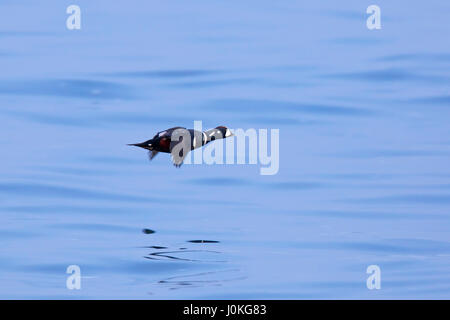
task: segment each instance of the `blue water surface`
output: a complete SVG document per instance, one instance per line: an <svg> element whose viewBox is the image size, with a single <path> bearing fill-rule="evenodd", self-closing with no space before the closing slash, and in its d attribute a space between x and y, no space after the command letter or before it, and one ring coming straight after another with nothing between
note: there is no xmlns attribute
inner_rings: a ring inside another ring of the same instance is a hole
<svg viewBox="0 0 450 320"><path fill-rule="evenodd" d="M381 10L381 30L369 30L366 25L368 2L356 0L338 1L174 1L102 0L50 1L4 0L0 2L0 124L0 298L5 299L326 299L450 298L450 91L450 23L450 1L375 1ZM222 125L232 128L280 129L280 167L277 175L260 175L260 165L186 165L175 169L167 154L160 154L150 163L145 152L125 145L147 140L157 132L175 126L193 127L193 120L201 120L205 129ZM66 29L66 8L73 3L81 6L81 30ZM381 290L369 290L366 285L368 265L378 265L381 270ZM81 290L68 290L66 284L68 265L81 267Z"/></svg>

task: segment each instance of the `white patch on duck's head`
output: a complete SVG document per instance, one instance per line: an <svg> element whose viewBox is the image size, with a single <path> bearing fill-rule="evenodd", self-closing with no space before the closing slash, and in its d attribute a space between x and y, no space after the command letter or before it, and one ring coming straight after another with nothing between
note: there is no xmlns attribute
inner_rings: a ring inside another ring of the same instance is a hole
<svg viewBox="0 0 450 320"><path fill-rule="evenodd" d="M226 130L225 137L229 137L234 135L233 134L230 129L227 128Z"/></svg>
<svg viewBox="0 0 450 320"><path fill-rule="evenodd" d="M231 130L224 126L219 126L215 128L219 130L222 132L223 138L229 137L233 135L233 132L232 134Z"/></svg>

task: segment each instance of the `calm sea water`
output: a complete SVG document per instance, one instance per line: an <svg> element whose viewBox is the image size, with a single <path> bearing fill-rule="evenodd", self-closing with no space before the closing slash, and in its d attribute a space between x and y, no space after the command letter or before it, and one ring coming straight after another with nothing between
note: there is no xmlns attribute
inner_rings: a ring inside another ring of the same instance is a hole
<svg viewBox="0 0 450 320"><path fill-rule="evenodd" d="M375 1L381 8L382 30L367 30L367 4L360 1L194 1L186 2L128 1L48 1L3 0L0 4L0 165L0 298L125 299L181 299L420 298L450 298L450 108L450 46L449 1ZM193 120L202 120L205 128L225 125L231 128L280 129L280 169L278 175L260 176L258 165L185 165L176 170L165 153L157 156L150 164L144 151L125 145L150 139L156 132L174 126L193 127ZM74 3L81 7L82 30L66 30L67 6ZM66 269L70 264L81 267L81 290L66 289ZM366 289L367 267L374 264L381 268L381 290Z"/></svg>

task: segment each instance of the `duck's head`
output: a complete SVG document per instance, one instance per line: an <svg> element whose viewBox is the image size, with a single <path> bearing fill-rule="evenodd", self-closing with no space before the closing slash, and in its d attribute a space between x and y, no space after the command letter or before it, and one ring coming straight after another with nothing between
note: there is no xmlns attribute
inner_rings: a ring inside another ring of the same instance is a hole
<svg viewBox="0 0 450 320"><path fill-rule="evenodd" d="M218 130L222 133L222 137L225 138L232 136L233 136L233 132L232 134L231 130L224 126L217 126L219 127L214 128Z"/></svg>
<svg viewBox="0 0 450 320"><path fill-rule="evenodd" d="M152 139L145 141L145 142L133 144L127 144L130 146L135 146L143 148L149 150L153 150L153 139Z"/></svg>

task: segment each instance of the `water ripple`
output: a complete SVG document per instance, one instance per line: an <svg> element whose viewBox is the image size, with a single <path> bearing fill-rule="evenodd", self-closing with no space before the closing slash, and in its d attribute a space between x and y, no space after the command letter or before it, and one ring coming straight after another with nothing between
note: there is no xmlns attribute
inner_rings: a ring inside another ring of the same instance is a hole
<svg viewBox="0 0 450 320"><path fill-rule="evenodd" d="M223 73L222 71L208 70L191 69L191 70L186 69L184 70L162 70L140 71L118 72L112 73L106 75L117 77L143 78L155 78L166 79L164 78L170 79L185 78L200 77Z"/></svg>
<svg viewBox="0 0 450 320"><path fill-rule="evenodd" d="M52 185L33 183L27 183L11 182L9 183L0 183L0 191L2 194L6 194L18 196L48 197L65 198L73 198L97 200L120 201L137 201L141 202L152 201L160 201L160 199L145 197L141 197L130 195L116 194L107 192L63 186Z"/></svg>
<svg viewBox="0 0 450 320"><path fill-rule="evenodd" d="M39 96L54 96L89 99L132 99L134 96L131 89L125 85L112 82L89 80L40 80L12 81L0 81L0 94L6 94Z"/></svg>
<svg viewBox="0 0 450 320"><path fill-rule="evenodd" d="M222 99L209 102L202 110L220 111L236 113L260 113L268 112L272 114L275 109L278 112L285 112L290 113L294 112L318 115L352 116L371 115L373 111L361 108L346 107L331 105L327 105L292 102L283 101L263 100L237 99Z"/></svg>
<svg viewBox="0 0 450 320"><path fill-rule="evenodd" d="M412 73L408 71L400 69L395 69L391 69L373 70L367 71L351 72L330 74L320 76L323 78L333 78L343 80L361 81L376 82L388 82L423 81L428 83L432 83L441 84L449 81L449 77L445 76L435 75L427 75L416 73Z"/></svg>

